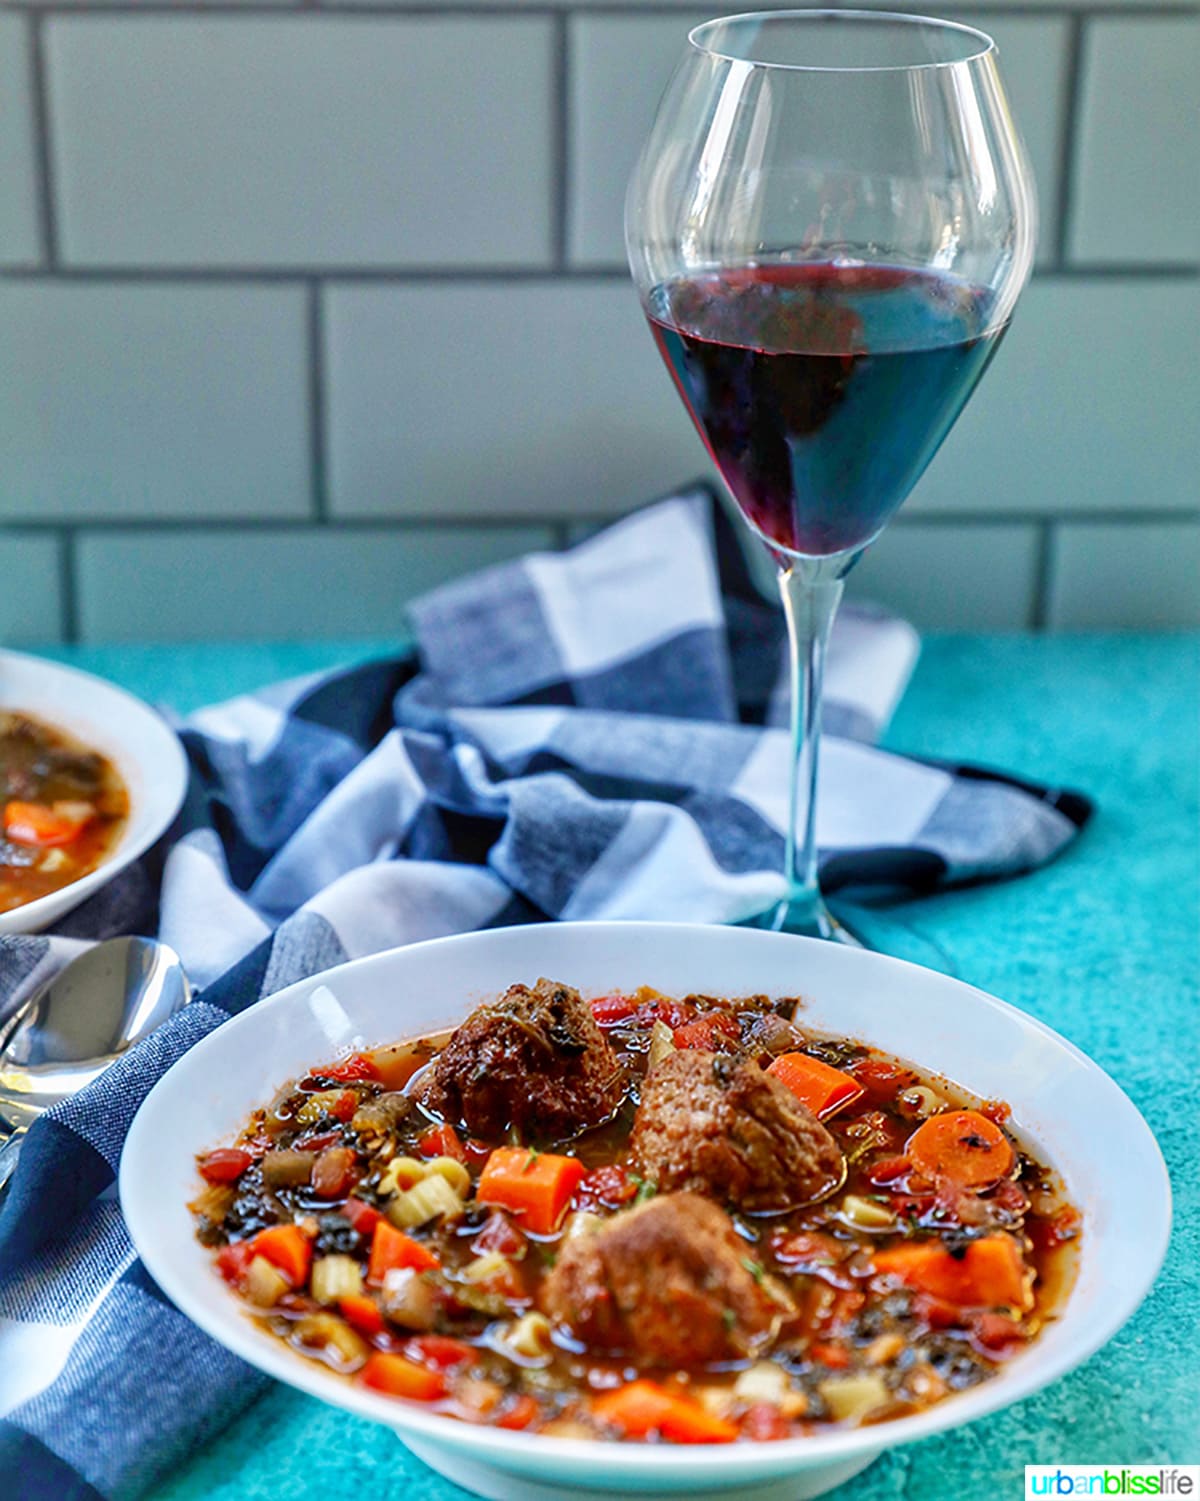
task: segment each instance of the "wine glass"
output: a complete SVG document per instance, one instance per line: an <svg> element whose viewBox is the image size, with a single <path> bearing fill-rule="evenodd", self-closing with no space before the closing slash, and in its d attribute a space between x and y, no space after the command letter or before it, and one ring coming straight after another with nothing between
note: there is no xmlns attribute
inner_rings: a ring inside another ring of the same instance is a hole
<svg viewBox="0 0 1200 1501"><path fill-rule="evenodd" d="M995 45L987 35L963 25L899 14L817 10L761 12L713 20L692 30L631 179L626 204L626 250L645 314L668 371L739 512L776 561L789 642L792 746L785 900L760 919L770 927L857 942L827 911L817 881L816 796L823 660L845 576L899 507L931 460L995 353L1033 263L1035 204L1032 176L999 75Z"/></svg>

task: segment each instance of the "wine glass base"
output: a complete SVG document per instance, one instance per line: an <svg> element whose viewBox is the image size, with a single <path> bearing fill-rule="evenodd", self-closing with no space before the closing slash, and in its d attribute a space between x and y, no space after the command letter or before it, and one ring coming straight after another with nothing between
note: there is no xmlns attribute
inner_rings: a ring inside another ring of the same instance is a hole
<svg viewBox="0 0 1200 1501"><path fill-rule="evenodd" d="M822 899L815 903L808 899L801 901L784 900L751 920L745 925L822 939L885 954L953 976L957 975L957 968L949 954L936 941L886 912L839 900L827 905Z"/></svg>

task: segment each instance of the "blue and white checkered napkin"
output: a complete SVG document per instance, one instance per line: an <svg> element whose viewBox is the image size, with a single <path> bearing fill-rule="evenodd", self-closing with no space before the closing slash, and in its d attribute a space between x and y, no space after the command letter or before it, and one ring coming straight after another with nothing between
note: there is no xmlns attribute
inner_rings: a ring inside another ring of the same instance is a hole
<svg viewBox="0 0 1200 1501"><path fill-rule="evenodd" d="M136 1260L111 1189L127 1125L145 1093L177 1057L231 1014L303 976L352 957L428 937L535 918L648 918L732 922L760 911L780 895L788 747L782 721L783 621L753 590L739 545L710 493L699 488L648 508L566 554L530 556L440 589L413 607L419 654L286 684L194 714L182 731L194 772L181 829L161 865L147 860L69 918L56 937L0 939L0 1018L86 940L121 930L154 930L176 947L203 995L88 1090L35 1125L0 1213L0 1469L8 1501L136 1497L242 1409L262 1379L191 1326L163 1298ZM923 892L960 881L1014 874L1052 858L1072 839L1090 812L1086 799L977 770L909 761L872 745L905 685L918 649L910 627L878 613L846 611L831 646L818 830L826 888L871 884Z"/></svg>

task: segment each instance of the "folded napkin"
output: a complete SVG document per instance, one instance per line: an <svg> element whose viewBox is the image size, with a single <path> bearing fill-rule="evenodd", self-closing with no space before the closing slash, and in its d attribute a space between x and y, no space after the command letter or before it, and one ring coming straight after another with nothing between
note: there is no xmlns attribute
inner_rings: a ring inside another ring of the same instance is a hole
<svg viewBox="0 0 1200 1501"><path fill-rule="evenodd" d="M565 554L529 556L441 588L412 607L417 649L406 656L284 684L197 713L180 729L193 768L189 796L173 838L65 921L54 936L0 939L0 1019L87 941L117 931L155 931L179 950L201 996L136 1048L87 1091L34 1125L0 1212L0 1473L11 1501L137 1497L244 1408L264 1380L199 1332L167 1302L136 1259L111 1190L126 1130L144 1095L176 1058L234 1012L308 974L364 953L448 933L538 919L644 918L739 922L781 896L788 757L783 620L755 591L736 535L709 491L698 487L642 511ZM1015 874L1055 857L1087 821L1087 799L985 770L910 760L874 746L916 660L916 635L881 612L846 610L831 644L818 832L825 889L881 887L917 894L964 881Z"/></svg>

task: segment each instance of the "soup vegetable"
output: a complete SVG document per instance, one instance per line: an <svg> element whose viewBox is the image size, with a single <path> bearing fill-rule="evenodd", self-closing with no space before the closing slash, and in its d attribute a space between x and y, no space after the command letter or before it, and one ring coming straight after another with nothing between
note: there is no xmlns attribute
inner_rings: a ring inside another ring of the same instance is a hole
<svg viewBox="0 0 1200 1501"><path fill-rule="evenodd" d="M130 806L126 789L112 762L66 733L22 713L0 711L0 912L7 912L64 887L95 869L115 846L125 826Z"/></svg>
<svg viewBox="0 0 1200 1501"><path fill-rule="evenodd" d="M559 1436L700 1443L777 1439L910 1414L988 1378L1036 1335L1064 1284L1062 1261L1080 1223L1048 1172L1011 1137L1005 1104L966 1106L927 1076L858 1042L811 1035L794 1022L795 1000L671 998L649 990L585 1000L569 986L541 979L478 1009L452 1034L386 1047L314 1068L253 1116L236 1143L197 1160L206 1185L192 1206L200 1241L214 1250L215 1267L267 1327L301 1353L370 1388L465 1420Z"/></svg>

